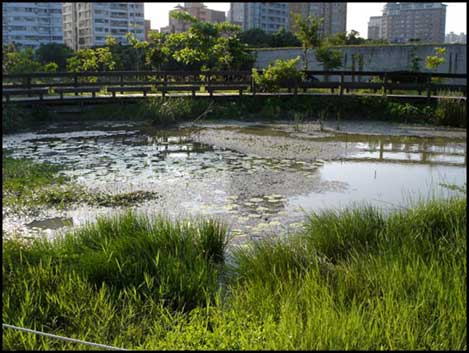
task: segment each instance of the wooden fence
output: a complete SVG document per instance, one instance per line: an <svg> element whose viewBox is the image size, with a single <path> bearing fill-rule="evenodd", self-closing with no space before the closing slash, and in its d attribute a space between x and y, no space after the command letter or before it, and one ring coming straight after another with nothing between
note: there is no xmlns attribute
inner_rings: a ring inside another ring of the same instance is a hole
<svg viewBox="0 0 469 353"><path fill-rule="evenodd" d="M223 71L211 72L189 71L111 71L113 72L53 73L13 74L3 75L2 88L3 95L8 101L10 96L19 95L31 97L39 95L41 99L45 96L59 93L62 100L64 93L71 93L76 95L87 92L92 93L94 98L97 92L106 92L114 97L116 92L141 92L145 95L149 92L161 92L163 96L168 92L175 91L181 91L192 92L193 97L202 87L211 95L216 91L239 91L240 96L243 91L248 91L255 95L259 90L252 77L251 71ZM372 71L303 71L302 80L287 80L280 83L280 88L297 95L298 91L306 92L311 89L329 89L342 95L356 89L379 91L384 95L391 93L396 90L403 91L417 91L419 95L425 93L427 97L439 91L458 91L466 94L466 74L421 73L400 71L396 72ZM454 82L448 83L443 82L448 79Z"/></svg>

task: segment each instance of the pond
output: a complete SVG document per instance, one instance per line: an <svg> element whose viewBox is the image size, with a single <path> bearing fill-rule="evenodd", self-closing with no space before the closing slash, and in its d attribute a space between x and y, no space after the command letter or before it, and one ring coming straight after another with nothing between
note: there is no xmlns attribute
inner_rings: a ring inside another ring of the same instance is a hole
<svg viewBox="0 0 469 353"><path fill-rule="evenodd" d="M160 130L143 128L136 123L109 122L77 123L51 124L40 132L3 135L3 148L9 150L14 158L28 157L36 161L58 164L64 168L62 172L91 191L113 194L137 191L149 191L158 196L138 203L131 207L137 211L149 214L162 213L170 217L185 217L208 216L220 219L228 223L234 244L272 234L286 234L300 230L305 216L314 211L366 203L388 210L403 208L416 201L433 197L448 197L457 193L441 184L466 185L466 145L465 132L443 137L415 137L404 135L367 134L363 129L352 134L339 130L311 124L296 125L289 123L262 124L233 122L214 124L182 125L178 128ZM45 235L52 237L58 232L93 221L99 216L124 211L121 207L94 207L77 204L64 210L44 208L32 215L19 215L3 210L3 230L29 236Z"/></svg>

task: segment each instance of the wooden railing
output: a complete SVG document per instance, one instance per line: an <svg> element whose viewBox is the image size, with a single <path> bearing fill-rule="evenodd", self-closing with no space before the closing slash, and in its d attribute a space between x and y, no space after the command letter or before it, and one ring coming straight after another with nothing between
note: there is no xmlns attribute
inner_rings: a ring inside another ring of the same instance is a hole
<svg viewBox="0 0 469 353"><path fill-rule="evenodd" d="M94 72L72 73L68 72L48 73L16 74L3 75L2 87L4 95L11 93L15 90L27 92L28 97L35 94L33 89L48 88L48 92L57 94L61 87L75 88L75 96L86 87L99 87L103 89L111 87L115 92L117 87L122 88L122 93L136 85L140 86L150 86L153 91L170 92L172 87L180 91L187 85L188 91L192 90L194 95L196 90L203 85L209 93L215 90L229 90L233 87L238 90L242 84L253 94L259 91L254 82L251 71L213 71L209 72L191 71L105 71L103 72ZM425 92L428 98L433 93L441 90L466 92L467 74L432 73L369 71L303 71L303 80L290 80L282 83L280 87L296 94L300 89L305 92L309 89L337 89L340 96L351 90L361 89L379 91L384 95L391 93L395 90ZM449 83L435 82L435 79L454 81ZM258 70L259 74L264 70Z"/></svg>

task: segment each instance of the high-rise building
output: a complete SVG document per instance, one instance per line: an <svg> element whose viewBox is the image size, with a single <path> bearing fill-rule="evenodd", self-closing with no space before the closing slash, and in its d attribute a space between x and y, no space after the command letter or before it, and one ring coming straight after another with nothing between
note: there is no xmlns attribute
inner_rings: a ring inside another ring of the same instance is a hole
<svg viewBox="0 0 469 353"><path fill-rule="evenodd" d="M225 22L226 18L224 11L219 11L210 9L202 3L191 2L193 3L184 3L184 6L178 5L172 10L169 13L169 26L160 28L162 33L179 33L187 31L190 27L190 23L172 18L171 14L175 12L186 12L199 20L212 23L216 23Z"/></svg>
<svg viewBox="0 0 469 353"><path fill-rule="evenodd" d="M203 3L195 2L191 2L189 3L184 3L184 9L191 15L202 21L214 23L225 22L225 11L219 11L207 8Z"/></svg>
<svg viewBox="0 0 469 353"><path fill-rule="evenodd" d="M288 30L289 28L289 14L288 3L274 2L270 3L254 2L249 2L247 3L243 3L243 30L248 30L254 28L259 28L267 32L278 32L282 27Z"/></svg>
<svg viewBox="0 0 469 353"><path fill-rule="evenodd" d="M170 33L179 33L184 32L188 30L190 26L190 24L184 21L181 21L176 19L172 17L172 14L178 12L183 12L187 10L182 6L180 5L176 5L174 9L169 11L169 25L160 29L161 32L169 34Z"/></svg>
<svg viewBox="0 0 469 353"><path fill-rule="evenodd" d="M382 39L382 30L381 32L382 26L382 16L372 16L369 21L368 24L368 33L367 38L373 40L377 40Z"/></svg>
<svg viewBox="0 0 469 353"><path fill-rule="evenodd" d="M333 3L321 2L308 2L304 3L289 3L290 21L290 31L296 32L297 28L295 20L296 15L300 15L304 18L308 16L315 16L323 19L320 29L321 36L327 36L346 31L347 3L341 3L337 2Z"/></svg>
<svg viewBox="0 0 469 353"><path fill-rule="evenodd" d="M415 2L413 3L388 3L384 6L381 30L382 38L392 42L407 42L413 40L417 40L421 42L443 43L445 39L445 33L446 5L435 2Z"/></svg>
<svg viewBox="0 0 469 353"><path fill-rule="evenodd" d="M144 7L143 3L106 2L79 2L75 3L63 3L64 40L66 45L75 50L97 46L104 45L107 36L111 36L115 38L123 44L127 43L126 34L130 32L134 34L137 39L144 40Z"/></svg>
<svg viewBox="0 0 469 353"><path fill-rule="evenodd" d="M230 9L228 12L228 21L233 24L243 27L244 19L244 4L242 3L230 3Z"/></svg>
<svg viewBox="0 0 469 353"><path fill-rule="evenodd" d="M466 34L461 32L459 35L454 33L455 32L451 32L445 35L445 42L448 43L461 43L465 44L466 42Z"/></svg>
<svg viewBox="0 0 469 353"><path fill-rule="evenodd" d="M144 37L145 41L148 41L148 36L151 30L151 20L144 20Z"/></svg>
<svg viewBox="0 0 469 353"><path fill-rule="evenodd" d="M41 44L54 43L64 43L63 37L62 14L62 4L59 2L39 2L35 3L21 2L3 2L2 5L2 44L9 44L14 42L20 46L36 48Z"/></svg>

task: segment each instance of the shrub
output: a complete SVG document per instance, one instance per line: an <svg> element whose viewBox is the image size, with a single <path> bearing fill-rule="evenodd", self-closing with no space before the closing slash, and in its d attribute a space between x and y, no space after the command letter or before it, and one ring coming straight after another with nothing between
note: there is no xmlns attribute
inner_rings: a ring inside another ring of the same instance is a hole
<svg viewBox="0 0 469 353"><path fill-rule="evenodd" d="M25 111L13 103L8 103L2 102L2 127L3 133L10 133L15 132L22 128L25 124L27 120L27 116Z"/></svg>
<svg viewBox="0 0 469 353"><path fill-rule="evenodd" d="M437 104L435 111L434 118L435 123L439 125L445 125L466 128L467 124L467 115L466 104L463 100L443 98L439 98ZM456 95L450 92L442 94L448 96Z"/></svg>
<svg viewBox="0 0 469 353"><path fill-rule="evenodd" d="M282 86L289 85L289 86L294 85L301 80L301 74L297 67L300 58L299 57L289 60L276 60L273 65L269 65L267 69L264 70L262 74L259 74L256 69L252 70L253 79L259 91L268 92L277 92Z"/></svg>

